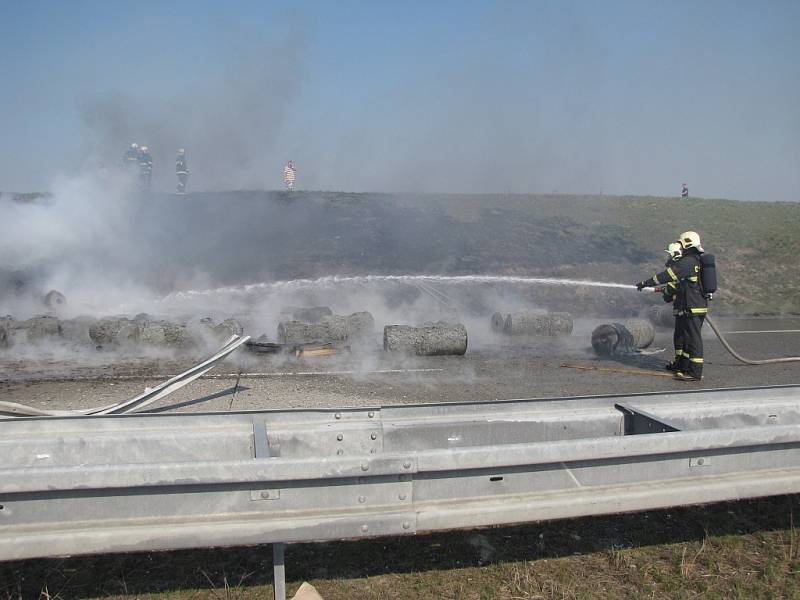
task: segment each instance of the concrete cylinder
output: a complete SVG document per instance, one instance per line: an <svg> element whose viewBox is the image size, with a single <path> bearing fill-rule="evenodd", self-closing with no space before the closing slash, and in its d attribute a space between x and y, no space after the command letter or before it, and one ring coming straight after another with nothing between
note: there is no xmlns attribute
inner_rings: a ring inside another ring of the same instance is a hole
<svg viewBox="0 0 800 600"><path fill-rule="evenodd" d="M675 323L675 319L673 314L672 304L665 304L661 305L655 305L647 309L646 317L654 326L658 327L673 328Z"/></svg>
<svg viewBox="0 0 800 600"><path fill-rule="evenodd" d="M632 319L619 323L601 324L592 331L591 338L592 347L597 354L605 356L619 354L624 354L648 347L654 341L655 333L653 325L649 322L641 319Z"/></svg>
<svg viewBox="0 0 800 600"><path fill-rule="evenodd" d="M431 325L420 326L396 325L388 325L384 327L383 343L385 352L398 352L423 356L448 355L464 355L467 349L468 339L466 327L461 324L451 324L442 323Z"/></svg>
<svg viewBox="0 0 800 600"><path fill-rule="evenodd" d="M138 342L146 345L179 347L187 345L189 340L186 327L165 321L143 321L138 323L139 327Z"/></svg>
<svg viewBox="0 0 800 600"><path fill-rule="evenodd" d="M114 346L134 342L138 339L139 331L138 323L123 317L121 318L109 318L101 319L91 325L89 329L89 336L92 341L99 346Z"/></svg>
<svg viewBox="0 0 800 600"><path fill-rule="evenodd" d="M293 321L298 321L306 323L318 323L326 317L333 316L333 312L328 306L298 307L290 306L282 308L281 313L284 314L289 315Z"/></svg>
<svg viewBox="0 0 800 600"><path fill-rule="evenodd" d="M56 317L51 315L40 315L18 323L17 328L25 330L28 341L33 342L46 339L59 337L61 334L60 320Z"/></svg>
<svg viewBox="0 0 800 600"><path fill-rule="evenodd" d="M331 316L325 317L318 323L303 323L299 321L283 321L278 324L277 335L279 343L287 345L292 345L314 343L347 342L351 343L361 341L374 334L374 319L369 312L363 311L347 316Z"/></svg>
<svg viewBox="0 0 800 600"><path fill-rule="evenodd" d="M63 294L56 290L51 290L44 296L44 302L47 307L52 309L57 310L63 307L66 303L66 299Z"/></svg>
<svg viewBox="0 0 800 600"><path fill-rule="evenodd" d="M93 317L81 316L73 319L65 320L61 320L61 334L64 339L70 342L80 344L88 344L92 342L89 333L90 327L97 321Z"/></svg>
<svg viewBox="0 0 800 600"><path fill-rule="evenodd" d="M0 348L7 348L11 346L11 322L12 322L10 318L0 318Z"/></svg>
<svg viewBox="0 0 800 600"><path fill-rule="evenodd" d="M498 312L497 312L492 315L491 320L491 332L499 334L504 333L506 321L508 315Z"/></svg>
<svg viewBox="0 0 800 600"><path fill-rule="evenodd" d="M548 314L519 312L509 314L505 319L504 331L507 335L518 336L522 335L533 336L565 336L571 334L573 327L572 317L565 313L552 313Z"/></svg>

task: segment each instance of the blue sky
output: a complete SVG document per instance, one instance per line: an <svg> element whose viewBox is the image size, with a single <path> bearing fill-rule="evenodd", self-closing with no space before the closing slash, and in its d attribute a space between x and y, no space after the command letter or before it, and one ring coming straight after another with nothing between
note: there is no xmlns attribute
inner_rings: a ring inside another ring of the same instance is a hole
<svg viewBox="0 0 800 600"><path fill-rule="evenodd" d="M125 2L0 0L0 55L3 90L0 96L0 190L47 190L54 179L99 164L115 164L130 140L150 144L154 154L156 187L166 190L173 188L173 160L176 147L186 146L194 189L279 188L282 166L289 157L297 163L299 188L357 191L465 192L551 192L673 195L685 180L696 196L800 201L800 2L479 2L475 1L335 2Z"/></svg>

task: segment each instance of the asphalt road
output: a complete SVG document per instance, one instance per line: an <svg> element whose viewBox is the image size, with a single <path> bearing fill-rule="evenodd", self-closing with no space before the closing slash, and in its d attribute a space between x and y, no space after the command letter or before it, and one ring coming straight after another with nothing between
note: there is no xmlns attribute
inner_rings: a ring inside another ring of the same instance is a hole
<svg viewBox="0 0 800 600"><path fill-rule="evenodd" d="M646 372L661 369L671 355L671 331L659 330L654 346L666 349L662 353L601 360L589 348L589 334L596 322L578 322L572 336L563 339L530 341L524 345L503 338L478 340L463 357L402 358L378 352L354 353L307 360L255 357L240 353L211 372L216 377L199 380L169 396L153 409L164 411L218 411L302 407L322 407L584 395L800 383L800 362L760 366L745 366L731 357L706 327L706 379L700 383L686 383ZM598 547L615 553L631 531L648 531L647 543L686 543L697 529L704 548L709 535L708 515L718 515L726 537L737 535L742 548L755 537L754 547L764 544L764 532L790 521L794 497L759 500L753 512L763 518L743 521L737 514L749 503L725 503L710 512L659 511L639 515L522 526L518 540L510 538L508 528L485 530L497 547L512 548L512 554L538 566L562 554L532 550L526 539L572 539L565 554L595 556ZM176 552L155 556L150 554L47 560L34 560L9 563L5 574L15 587L36 595L43 589L81 590L75 596L108 595L119 573L130 573L130 589L145 592L227 586L227 579L217 585L205 574L222 564L251 565L264 560L264 548ZM0 399L51 408L72 408L102 405L132 397L182 369L181 364L156 361L132 367L95 366L78 369L62 361L26 363L27 378L0 382ZM734 347L749 359L800 355L800 317L781 319L719 319ZM292 576L305 576L324 564L324 580L374 576L374 557L386 552L387 541L383 539L346 550L360 566L336 566L329 557L343 551L336 545L303 545L292 549ZM390 543L411 560L411 572L434 571L426 547L453 547L464 537L450 532ZM460 569L474 561L475 549L462 542L466 549L452 559L454 567L445 576L470 581L476 571ZM271 583L268 565L262 565L257 583ZM561 366L566 363L625 372L575 369ZM404 567L394 566L388 571L396 582ZM181 564L191 564L193 577L182 576ZM73 372L73 379L58 379L66 368ZM668 540L651 532L671 531ZM0 373L7 373L8 364L0 364ZM235 372L246 371L237 381ZM767 582L763 590L776 589ZM124 578L125 597L130 596ZM202 598L213 592L199 591ZM91 574L75 580L76 574Z"/></svg>
<svg viewBox="0 0 800 600"><path fill-rule="evenodd" d="M285 408L354 406L589 395L789 384L800 384L800 362L758 366L744 365L732 357L716 339L708 326L704 328L706 368L703 382L681 382L660 374L671 355L671 330L658 330L653 349L664 348L664 352L604 359L596 357L589 346L590 332L599 321L578 321L571 337L529 340L523 343L507 338L485 338L472 345L464 357L400 357L376 351L347 353L324 358L306 359L240 354L211 371L212 377L199 380L165 398L151 409L157 411L217 411ZM72 408L96 406L130 398L190 365L152 360L135 369L104 366L71 371L66 377L63 364L53 361L35 366L25 377L0 383L0 399L45 408ZM734 348L747 358L758 359L800 355L800 317L716 319ZM564 364L588 368L570 368Z"/></svg>

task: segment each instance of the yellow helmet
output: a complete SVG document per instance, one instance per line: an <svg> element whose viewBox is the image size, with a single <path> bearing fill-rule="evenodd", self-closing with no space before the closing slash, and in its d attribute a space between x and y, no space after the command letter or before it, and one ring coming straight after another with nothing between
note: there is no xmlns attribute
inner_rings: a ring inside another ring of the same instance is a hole
<svg viewBox="0 0 800 600"><path fill-rule="evenodd" d="M673 260L677 260L681 256L683 248L679 242L674 242L669 244L665 252L667 252Z"/></svg>
<svg viewBox="0 0 800 600"><path fill-rule="evenodd" d="M701 243L699 234L693 231L687 231L682 233L681 233L677 241L681 244L682 248L685 249L695 248L702 253L703 250L701 246Z"/></svg>

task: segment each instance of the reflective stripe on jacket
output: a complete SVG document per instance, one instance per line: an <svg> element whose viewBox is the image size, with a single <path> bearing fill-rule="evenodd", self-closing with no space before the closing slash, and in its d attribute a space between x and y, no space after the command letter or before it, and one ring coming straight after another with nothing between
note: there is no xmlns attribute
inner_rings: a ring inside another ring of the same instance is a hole
<svg viewBox="0 0 800 600"><path fill-rule="evenodd" d="M664 270L645 282L646 286L653 286L663 284L669 289L669 283L677 284L677 291L673 307L677 314L684 314L697 315L706 314L708 303L702 291L700 280L700 265L699 254L696 249L688 249L680 259L674 262Z"/></svg>

